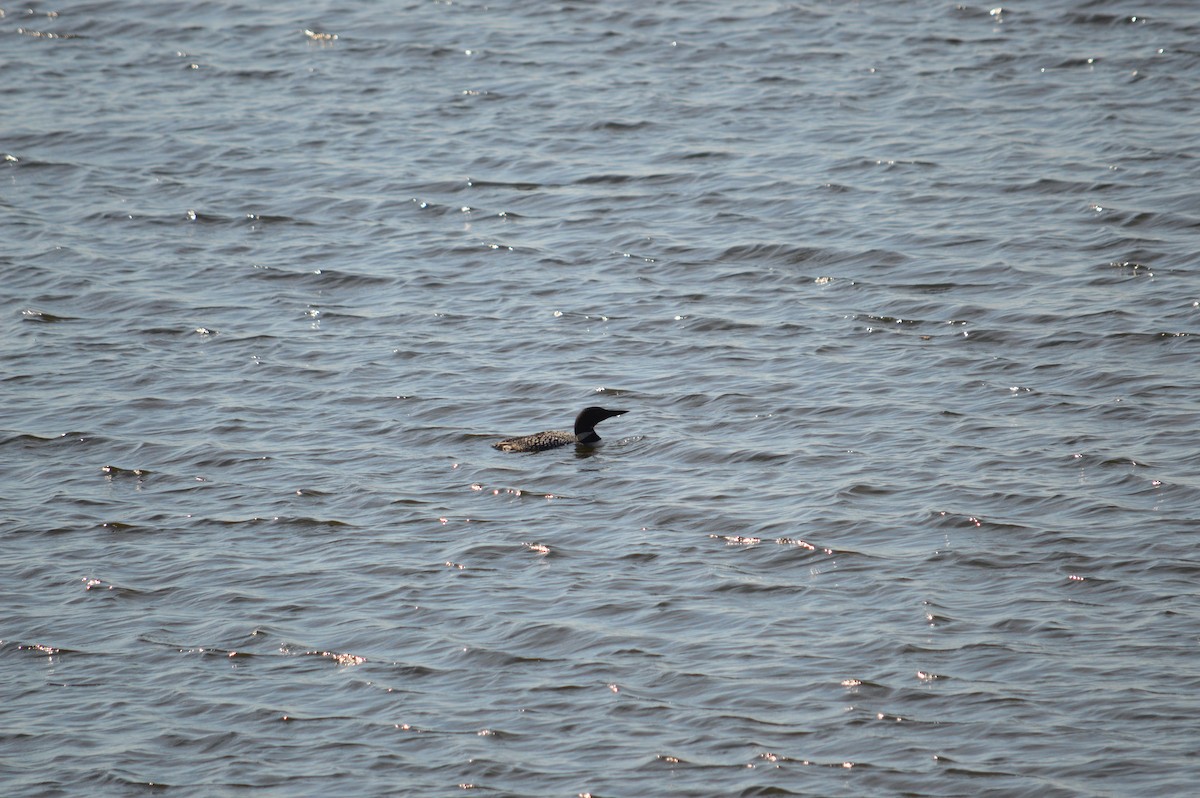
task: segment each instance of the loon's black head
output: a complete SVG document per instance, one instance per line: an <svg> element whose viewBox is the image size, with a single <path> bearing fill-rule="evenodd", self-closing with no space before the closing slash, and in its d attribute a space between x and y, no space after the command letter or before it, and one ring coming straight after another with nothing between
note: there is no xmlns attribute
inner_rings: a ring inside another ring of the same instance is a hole
<svg viewBox="0 0 1200 798"><path fill-rule="evenodd" d="M585 441L589 435L595 440L599 440L594 431L595 425L608 418L624 414L627 410L612 410L594 406L583 409L576 418L574 428L575 434Z"/></svg>

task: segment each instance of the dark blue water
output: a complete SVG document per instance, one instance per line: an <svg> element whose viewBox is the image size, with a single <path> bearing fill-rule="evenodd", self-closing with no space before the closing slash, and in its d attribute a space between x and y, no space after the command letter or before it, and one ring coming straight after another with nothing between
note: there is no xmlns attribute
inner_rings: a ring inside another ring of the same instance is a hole
<svg viewBox="0 0 1200 798"><path fill-rule="evenodd" d="M105 795L994 796L1191 795L1200 709L1200 444L1200 192L1200 8L1189 2L1058 1L995 7L947 4L698 2L276 4L143 2L5 8L0 21L0 548L0 792L7 796ZM500 438L564 426L592 403L630 411L602 425L603 446L522 455L490 448Z"/></svg>

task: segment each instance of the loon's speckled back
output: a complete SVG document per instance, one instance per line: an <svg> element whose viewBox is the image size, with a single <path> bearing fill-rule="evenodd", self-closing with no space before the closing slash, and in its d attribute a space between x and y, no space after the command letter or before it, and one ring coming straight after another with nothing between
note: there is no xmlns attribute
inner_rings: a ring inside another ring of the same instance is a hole
<svg viewBox="0 0 1200 798"><path fill-rule="evenodd" d="M626 410L612 410L594 406L583 409L576 418L573 433L561 430L540 432L530 435L506 439L493 444L494 448L510 452L537 452L573 444L593 445L601 440L594 430L595 425L608 418L626 413Z"/></svg>

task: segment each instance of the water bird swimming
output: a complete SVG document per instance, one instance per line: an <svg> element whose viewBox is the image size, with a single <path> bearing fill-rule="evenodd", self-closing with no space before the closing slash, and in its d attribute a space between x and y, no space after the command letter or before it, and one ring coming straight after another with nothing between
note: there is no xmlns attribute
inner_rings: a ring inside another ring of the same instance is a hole
<svg viewBox="0 0 1200 798"><path fill-rule="evenodd" d="M612 410L593 406L583 409L576 418L573 433L560 430L540 432L530 435L506 439L493 444L493 448L509 452L535 452L575 444L594 445L602 440L594 430L595 425L608 418L624 414L627 410Z"/></svg>

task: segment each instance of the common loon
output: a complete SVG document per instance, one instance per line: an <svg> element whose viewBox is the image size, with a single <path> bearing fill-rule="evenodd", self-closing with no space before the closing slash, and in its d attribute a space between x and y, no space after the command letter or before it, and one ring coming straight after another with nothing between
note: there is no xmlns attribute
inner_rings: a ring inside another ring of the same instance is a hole
<svg viewBox="0 0 1200 798"><path fill-rule="evenodd" d="M576 418L573 433L565 431L545 431L530 435L507 439L493 444L494 448L509 452L534 452L561 447L572 444L595 444L601 440L594 430L595 425L608 418L624 414L627 410L611 410L593 406L584 409Z"/></svg>

